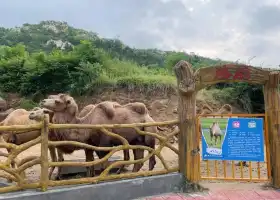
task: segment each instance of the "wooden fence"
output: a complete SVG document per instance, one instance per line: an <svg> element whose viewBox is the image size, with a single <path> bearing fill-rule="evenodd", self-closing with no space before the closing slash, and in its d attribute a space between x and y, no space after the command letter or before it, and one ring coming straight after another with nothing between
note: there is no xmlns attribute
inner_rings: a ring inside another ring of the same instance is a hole
<svg viewBox="0 0 280 200"><path fill-rule="evenodd" d="M174 167L169 167L165 161L161 151L164 147L171 149L175 154L179 155L179 150L172 145L169 140L180 132L177 130L167 135L163 135L140 130L139 127L162 126L178 124L177 120L172 121L148 123L126 124L104 125L92 125L70 124L55 124L49 123L49 118L46 114L42 122L34 125L24 125L4 126L0 127L0 131L16 131L12 134L20 134L21 131L41 130L41 135L35 139L21 145L17 145L8 143L0 143L0 148L12 149L9 154L1 154L0 156L5 156L7 157L6 161L0 162L0 169L6 173L0 173L0 177L11 180L17 184L0 188L0 193L16 191L24 189L39 188L43 191L46 191L48 187L56 186L80 184L93 183L97 183L101 181L146 176L165 174L178 171L178 166ZM48 169L53 166L57 167L68 166L93 166L106 162L114 153L126 149L140 149L149 151L148 155L141 159L137 160L121 161L117 161L109 165L99 176L65 180L49 180L48 173ZM99 147L73 141L49 141L48 136L50 129L98 129L107 135L118 139L122 141L123 145L111 147ZM104 158L88 162L57 162L49 161L48 152L48 147L57 147L62 145L72 145L80 147L82 149L88 149L102 151L110 151ZM114 128L134 128L139 135L148 135L156 138L159 142L158 147L154 149L146 146L138 145L130 145L126 139L107 130ZM110 169L118 166L139 163L143 163L149 159L154 154L161 162L164 167L163 170L142 171L122 174L109 174ZM25 177L25 170L33 166L40 164L41 172L39 181L31 183L28 182ZM22 152L39 143L41 144L41 156L29 156L21 160L17 159L17 156ZM12 161L15 161L17 168L10 168Z"/></svg>

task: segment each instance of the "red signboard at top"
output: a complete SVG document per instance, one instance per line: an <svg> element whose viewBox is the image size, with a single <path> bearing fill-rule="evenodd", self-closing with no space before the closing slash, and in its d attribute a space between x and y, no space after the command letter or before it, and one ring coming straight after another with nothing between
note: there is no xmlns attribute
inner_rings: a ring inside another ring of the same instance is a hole
<svg viewBox="0 0 280 200"><path fill-rule="evenodd" d="M242 66L235 68L224 66L223 67L217 68L216 71L216 79L223 80L249 80L251 77L251 73L250 68Z"/></svg>

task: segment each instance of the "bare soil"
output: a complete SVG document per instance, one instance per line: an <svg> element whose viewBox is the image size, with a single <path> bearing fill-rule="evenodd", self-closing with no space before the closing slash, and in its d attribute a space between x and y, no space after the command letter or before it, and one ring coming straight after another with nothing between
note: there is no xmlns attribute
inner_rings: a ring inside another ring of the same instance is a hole
<svg viewBox="0 0 280 200"><path fill-rule="evenodd" d="M169 167L177 167L178 165L178 158L177 154L173 152L173 151L166 147L164 147L161 152L163 156L165 161ZM36 165L26 170L26 174L28 182L31 182L38 181L40 177L40 165ZM40 156L41 152L41 145L39 144L28 149L20 154L17 158L20 159L24 158L28 156ZM64 158L66 160L70 160L85 159L85 155L83 150L78 150L80 151L76 151L71 155L65 155ZM156 158L157 163L154 169L155 170L159 170L164 169L162 164L160 160ZM112 157L119 157L123 160L123 153L124 152L120 151L112 155ZM149 161L145 162L143 168L140 170L144 171L148 171L148 162ZM131 172L133 165L129 165L126 169ZM133 160L133 155L131 150L130 155L131 160ZM177 144L173 144L176 149L178 146ZM3 158L0 160L3 161L7 159ZM54 172L55 175L57 170L57 168ZM147 154L147 152L145 152L145 157ZM51 161L50 158L50 154L49 157L49 161ZM157 144L156 149L158 146Z"/></svg>

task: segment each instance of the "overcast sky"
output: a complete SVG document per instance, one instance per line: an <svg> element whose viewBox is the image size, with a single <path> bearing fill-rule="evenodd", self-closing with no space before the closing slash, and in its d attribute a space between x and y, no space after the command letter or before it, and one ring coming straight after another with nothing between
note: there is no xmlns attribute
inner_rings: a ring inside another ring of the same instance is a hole
<svg viewBox="0 0 280 200"><path fill-rule="evenodd" d="M176 50L190 52L209 57L235 61L239 59L245 62L255 55L257 57L251 60L251 64L267 67L277 67L280 63L280 0L240 0L236 1L232 0L46 0L3 0L0 5L1 10L0 15L0 26L10 27L19 26L24 23L37 23L43 20L58 20L65 21L72 26L96 32L103 37L118 37L125 43L131 46L142 48L158 48L164 50Z"/></svg>

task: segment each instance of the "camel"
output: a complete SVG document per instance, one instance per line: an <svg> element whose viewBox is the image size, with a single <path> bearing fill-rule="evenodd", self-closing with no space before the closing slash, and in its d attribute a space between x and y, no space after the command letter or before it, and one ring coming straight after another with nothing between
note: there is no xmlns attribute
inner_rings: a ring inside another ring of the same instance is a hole
<svg viewBox="0 0 280 200"><path fill-rule="evenodd" d="M211 144L214 136L215 138L215 145L217 145L217 140L218 136L221 142L222 132L219 126L218 122L212 122L214 123L210 126L209 130L210 129L209 133L210 131Z"/></svg>
<svg viewBox="0 0 280 200"><path fill-rule="evenodd" d="M34 111L30 113L29 118L33 120L35 120L39 122L43 120L43 116L46 114L49 114L50 118L49 118L51 123L53 123L53 116L54 112L48 109L44 108L43 109L39 109ZM52 161L54 162L59 161L64 161L64 157L63 156L64 152L60 150L62 149L61 148L49 147L49 149ZM87 113L91 111L90 110L94 108L95 106L94 104L90 104L86 106L82 109L82 110L78 115L78 117L81 117L86 116ZM54 138L56 137L55 133L53 131L55 130L49 130L52 131L49 135L49 139L51 140L55 140ZM51 179L52 174L55 168L56 167L51 167L50 171L49 172L49 179ZM58 168L58 173L56 179L60 179L60 176L61 168ZM48 97L53 99L57 97L54 95L49 95ZM55 148L57 151L57 156L55 150ZM60 95L62 94L57 94Z"/></svg>
<svg viewBox="0 0 280 200"><path fill-rule="evenodd" d="M64 159L63 154L66 152L61 151L61 148L49 147L51 158L53 162L57 161L57 160L61 162L65 160ZM85 106L79 114L78 112L78 107L77 109L77 114L76 112L74 113L79 115L76 116L80 117L84 117L89 111L95 107L95 105L94 104L90 104L86 106ZM33 119L39 121L41 121L44 114L48 114L41 112L44 110L38 110L29 116ZM57 98L57 95L63 95L63 93L59 93L59 94L50 95L46 98L49 99L53 99ZM55 168L56 167L51 167L49 174L49 179L51 179L51 176ZM58 168L58 172L56 178L56 179L60 179L60 174L61 168ZM49 130L53 132L49 134L51 135L50 136L55 138L55 134L53 131L55 130ZM53 113L52 112L52 117L50 117L50 122L53 123L52 119L53 115ZM56 155L55 148L57 152L57 154ZM67 152L66 154L68 154ZM71 122L71 119L70 120Z"/></svg>
<svg viewBox="0 0 280 200"><path fill-rule="evenodd" d="M28 111L24 109L17 109L12 112L1 122L0 121L0 126L4 126L19 125L33 124L37 123L36 121L32 120L30 120L28 116L29 116L30 112L40 109L41 108L36 107L29 111ZM37 130L35 131L30 131L17 134L9 133L8 131L6 132L2 132L1 135L1 139L6 142L11 143L18 145L25 143L38 137L40 133L41 132Z"/></svg>
<svg viewBox="0 0 280 200"><path fill-rule="evenodd" d="M72 97L64 93L60 93L56 95L50 95L45 99L40 102L41 106L50 110L54 112L52 119L52 123L59 124L66 124L70 123L73 124L77 124L80 120L78 111L78 107L75 101ZM71 134L71 130L67 129L56 129L49 132L49 140L54 141L72 140L73 141L83 141L84 138L77 135L76 138L73 138L75 135ZM64 161L63 154L72 154L75 150L79 150L80 148L75 146L69 145L64 145L56 148L57 150L57 157L53 147L49 147L51 158L53 162L59 161L60 162ZM55 179L57 180L61 179L61 167L58 167L58 171ZM40 120L39 112L36 112L28 117L35 119L37 116ZM49 177L50 179L55 167L50 170ZM92 152L85 150L85 154L87 155ZM90 173L89 169L87 173ZM89 156L85 156L88 158Z"/></svg>
<svg viewBox="0 0 280 200"><path fill-rule="evenodd" d="M90 104L86 106L82 109L82 110L78 115L78 117L82 117L86 116L86 115L89 111L95 107L95 105L94 104ZM64 160L63 155L63 151L62 153L59 149L57 149L57 153L59 160L65 161ZM36 115L40 116L41 109L40 111L39 109L35 115L36 117ZM50 151L52 151L51 148ZM51 172L50 174L52 174ZM54 168L53 169L54 171Z"/></svg>
<svg viewBox="0 0 280 200"><path fill-rule="evenodd" d="M137 105L136 107L132 105L128 106L122 106L116 102L101 102L85 116L81 118L77 116L77 112L78 108L74 98L66 94L59 94L57 95L52 95L52 99L45 99L41 101L40 105L45 108L52 110L54 112L53 121L55 123L87 124L107 124L143 122L145 121L145 115L137 113ZM99 131L95 130L83 129L73 129L69 130L55 130L51 140L66 140L83 142L91 145L98 146L100 142L107 146L112 144L116 145L119 141L109 138ZM136 133L134 129L126 130L119 128L113 131L113 132L125 137L130 142L137 142L137 140L141 141L141 137ZM81 148L67 145L64 145L57 148L64 152L62 153L70 154L76 150L78 150ZM86 157L86 161L91 161L94 159L93 155L93 151L86 149L85 151ZM94 166L87 168L87 176L94 176ZM137 171L139 168L139 164L135 164L133 171ZM102 153L97 151L97 155L101 157L107 154ZM58 170L58 175L60 174L60 170ZM130 106L132 110L129 109ZM99 135L104 135L102 137ZM145 140L148 138L147 136Z"/></svg>
<svg viewBox="0 0 280 200"><path fill-rule="evenodd" d="M31 120L29 119L29 115L33 110L37 110L41 108L36 107L29 111L28 111L24 109L17 109L10 113L0 124L2 126L21 125L32 124L36 124L37 122L38 121ZM36 130L32 131L27 131L20 133L17 134L13 133L8 132L10 131L5 131L1 132L0 137L1 142L11 143L13 144L20 145L32 140L36 139L40 134L40 130ZM11 167L14 168L16 167L14 161L11 162ZM8 155L11 151L10 149L6 149L8 153Z"/></svg>

